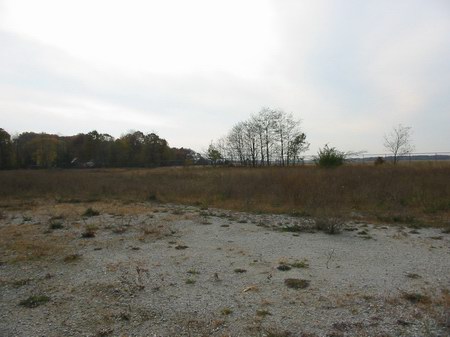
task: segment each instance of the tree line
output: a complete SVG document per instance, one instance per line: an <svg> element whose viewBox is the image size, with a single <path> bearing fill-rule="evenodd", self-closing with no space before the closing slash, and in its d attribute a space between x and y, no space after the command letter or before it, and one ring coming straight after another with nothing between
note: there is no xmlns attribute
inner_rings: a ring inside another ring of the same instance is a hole
<svg viewBox="0 0 450 337"><path fill-rule="evenodd" d="M253 167L274 165L287 166L297 163L302 160L301 154L309 149L309 144L306 140L306 136L300 127L300 120L295 119L291 113L287 113L282 110L268 108L264 108L245 121L240 122L234 125L227 135L211 143L207 151L206 156L213 164L230 162Z"/></svg>
<svg viewBox="0 0 450 337"><path fill-rule="evenodd" d="M116 139L109 134L93 131L86 134L82 133L72 136L60 136L52 134L43 133L25 132L13 137L5 130L0 128L0 169L27 168L44 168L59 167L63 168L74 167L145 167L175 165L183 165L198 160L200 156L192 150L184 148L173 148L169 146L166 140L153 133L145 134L140 131L132 131Z"/></svg>

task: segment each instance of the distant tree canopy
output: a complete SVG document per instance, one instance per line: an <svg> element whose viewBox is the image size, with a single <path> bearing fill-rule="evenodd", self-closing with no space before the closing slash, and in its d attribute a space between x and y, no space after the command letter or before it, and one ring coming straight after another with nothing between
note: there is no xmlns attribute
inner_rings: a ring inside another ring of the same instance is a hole
<svg viewBox="0 0 450 337"><path fill-rule="evenodd" d="M237 162L241 165L254 166L265 166L276 165L287 166L302 160L301 154L309 149L309 144L306 140L306 136L300 128L300 121L294 119L292 114L289 114L281 110L276 110L268 108L263 108L260 112L252 116L246 121L240 122L232 127L228 135L219 139L212 145L214 149L218 151L220 156L225 161Z"/></svg>
<svg viewBox="0 0 450 337"><path fill-rule="evenodd" d="M192 150L183 148L170 148L166 140L153 133L145 134L139 131L130 132L116 139L108 134L101 134L94 130L86 134L81 133L73 136L61 136L43 133L24 132L14 137L10 136L5 130L0 128L0 169L39 167L43 168L58 167L80 167L84 166L107 167L146 167L176 165L181 165L194 162L199 155Z"/></svg>

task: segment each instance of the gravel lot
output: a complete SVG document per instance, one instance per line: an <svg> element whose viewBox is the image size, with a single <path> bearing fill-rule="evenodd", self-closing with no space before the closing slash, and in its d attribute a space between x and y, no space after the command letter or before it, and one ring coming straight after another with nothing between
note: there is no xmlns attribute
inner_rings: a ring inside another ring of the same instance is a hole
<svg viewBox="0 0 450 337"><path fill-rule="evenodd" d="M0 336L46 336L268 336L272 337L289 336L450 336L450 236L438 229L375 225L355 222L345 224L340 234L331 235L315 230L311 219L276 215L256 215L221 210L152 203L133 204L107 203L52 203L48 202L18 207L3 205L0 216ZM289 288L286 279L300 279L300 289ZM89 207L98 211L100 215L82 216Z"/></svg>

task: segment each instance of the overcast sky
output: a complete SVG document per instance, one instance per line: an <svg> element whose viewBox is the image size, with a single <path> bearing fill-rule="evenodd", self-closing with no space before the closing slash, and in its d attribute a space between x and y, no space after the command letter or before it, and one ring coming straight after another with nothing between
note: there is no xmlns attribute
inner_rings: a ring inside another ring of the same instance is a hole
<svg viewBox="0 0 450 337"><path fill-rule="evenodd" d="M301 119L313 154L326 143L345 151L367 150L370 154L383 152L383 135L400 123L412 127L414 144L417 152L450 151L450 0L188 0L0 0L0 126L12 134L25 131L46 132L68 135L95 130L117 137L130 130L157 133L173 146L203 150L213 140L225 134L236 123L245 119L265 106L282 109Z"/></svg>

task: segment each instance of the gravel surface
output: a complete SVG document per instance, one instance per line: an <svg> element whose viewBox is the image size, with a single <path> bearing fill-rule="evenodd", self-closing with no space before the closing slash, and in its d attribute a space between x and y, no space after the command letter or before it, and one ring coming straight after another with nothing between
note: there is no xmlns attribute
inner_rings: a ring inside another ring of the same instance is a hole
<svg viewBox="0 0 450 337"><path fill-rule="evenodd" d="M450 336L450 236L439 229L385 226L353 222L344 224L341 234L331 235L314 230L314 220L278 215L259 215L158 203L126 204L113 203L71 204L47 203L18 208L4 206L0 213L0 336L153 336L335 336ZM82 215L89 206L99 211L99 215L87 217ZM48 301L34 298L31 305L22 302L32 296L47 296ZM82 234L90 230L96 236L84 238Z"/></svg>

